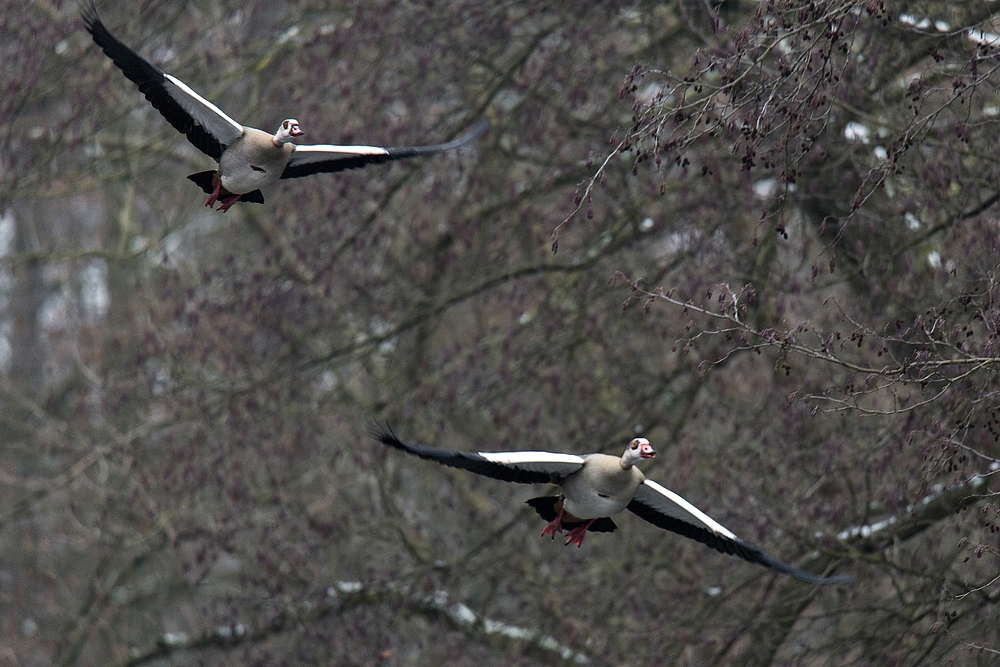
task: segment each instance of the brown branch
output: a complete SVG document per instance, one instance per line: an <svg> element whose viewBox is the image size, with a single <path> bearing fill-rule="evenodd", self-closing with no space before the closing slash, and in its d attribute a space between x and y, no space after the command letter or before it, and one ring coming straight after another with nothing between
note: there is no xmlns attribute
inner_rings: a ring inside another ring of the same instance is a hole
<svg viewBox="0 0 1000 667"><path fill-rule="evenodd" d="M806 357L828 362L860 374L890 377L903 382L921 384L935 380L935 376L927 375L912 376L912 371L922 369L935 370L952 366L966 367L959 376L936 379L952 382L962 379L974 371L1000 364L1000 357L967 354L963 356L941 359L917 359L891 366L873 367L854 362L819 347L814 347L798 342L792 330L781 332L775 329L757 329L741 321L739 315L738 295L732 295L725 301L733 306L732 310L714 311L696 305L690 301L682 301L672 296L672 291L665 292L660 288L645 291L632 281L632 288L634 292L645 297L647 305L656 301L664 301L670 304L707 317L721 320L728 324L726 328L701 330L684 340L687 344L702 336L741 333L754 338L753 342L734 346L727 356L740 351L755 351L761 348L777 348L784 352L796 352ZM957 352L961 351L943 341L932 339L924 345L943 346ZM886 341L912 345L919 343L893 337L885 337ZM868 329L868 335L876 335L872 330ZM618 275L628 280L622 273Z"/></svg>
<svg viewBox="0 0 1000 667"><path fill-rule="evenodd" d="M589 658L537 630L514 626L485 617L459 602L451 602L447 593L439 590L431 594L413 590L407 585L393 584L363 584L359 582L338 582L326 589L326 593L320 601L307 601L296 607L272 614L271 618L252 628L238 623L208 631L190 638L182 633L166 633L145 648L134 651L131 656L116 663L114 667L135 667L183 652L196 651L214 648L225 649L261 642L286 631L300 628L363 606L389 605L398 610L415 612L431 619L441 621L475 641L492 646L495 640L527 646L544 654L547 658L576 663L587 663Z"/></svg>
<svg viewBox="0 0 1000 667"><path fill-rule="evenodd" d="M975 481L957 485L919 503L908 517L868 531L859 528L857 534L848 536L843 542L853 551L860 554L870 554L919 535L941 520L951 516L958 510L980 501L977 491L982 484ZM727 662L743 665L771 665L778 651L809 604L820 589L789 578L780 588L775 598L775 602L760 619L742 654ZM810 562L810 571L825 571L835 567L845 558L829 553L816 555Z"/></svg>

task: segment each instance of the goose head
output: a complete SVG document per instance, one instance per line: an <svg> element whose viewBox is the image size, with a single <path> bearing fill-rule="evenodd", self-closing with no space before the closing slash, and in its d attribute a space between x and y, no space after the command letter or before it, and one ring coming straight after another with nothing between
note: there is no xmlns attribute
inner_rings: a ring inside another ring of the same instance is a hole
<svg viewBox="0 0 1000 667"><path fill-rule="evenodd" d="M643 438L635 438L630 442L621 458L621 466L625 469L629 468L645 459L649 459L653 458L657 455L647 439Z"/></svg>
<svg viewBox="0 0 1000 667"><path fill-rule="evenodd" d="M273 138L275 144L282 145L289 142L294 138L301 136L304 134L300 128L298 121L294 119L286 119L281 124Z"/></svg>

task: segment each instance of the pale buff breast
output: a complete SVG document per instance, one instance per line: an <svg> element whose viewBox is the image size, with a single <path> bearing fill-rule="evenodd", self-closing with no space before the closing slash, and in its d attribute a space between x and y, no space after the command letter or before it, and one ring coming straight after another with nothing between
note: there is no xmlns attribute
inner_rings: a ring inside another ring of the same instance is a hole
<svg viewBox="0 0 1000 667"><path fill-rule="evenodd" d="M295 147L290 142L280 146L275 145L270 134L253 128L246 128L243 135L223 152L218 166L223 188L234 194L243 194L272 184L279 179Z"/></svg>
<svg viewBox="0 0 1000 667"><path fill-rule="evenodd" d="M588 455L582 468L565 479L562 484L565 510L577 518L586 519L608 517L625 509L638 487L644 480L644 474L634 466L626 470L621 467L620 458L602 454Z"/></svg>

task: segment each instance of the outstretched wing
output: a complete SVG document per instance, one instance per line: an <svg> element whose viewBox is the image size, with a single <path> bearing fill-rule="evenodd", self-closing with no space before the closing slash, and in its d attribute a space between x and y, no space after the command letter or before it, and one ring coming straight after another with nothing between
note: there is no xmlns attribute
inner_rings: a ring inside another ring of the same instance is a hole
<svg viewBox="0 0 1000 667"><path fill-rule="evenodd" d="M580 469L584 462L584 458L576 455L538 451L502 452L465 452L436 448L400 440L389 427L376 427L371 431L375 439L387 445L444 465L464 469L480 475L504 481L523 483L546 483L560 479Z"/></svg>
<svg viewBox="0 0 1000 667"><path fill-rule="evenodd" d="M825 577L809 573L776 559L757 547L741 540L729 530L706 515L680 496L659 484L647 479L640 486L627 508L641 518L659 527L703 543L723 553L730 554L792 576L802 581L813 584L830 584L851 583L854 579L849 575Z"/></svg>
<svg viewBox="0 0 1000 667"><path fill-rule="evenodd" d="M297 178L317 173L334 172L362 167L394 160L455 150L469 144L487 129L489 121L483 120L462 136L450 142L434 145L398 148L371 146L315 145L297 145L281 175L282 179Z"/></svg>
<svg viewBox="0 0 1000 667"><path fill-rule="evenodd" d="M80 4L80 11L86 28L96 43L130 81L135 83L151 104L172 126L187 137L191 144L217 161L226 147L242 135L244 128L213 104L196 93L180 80L166 73L147 61L116 38L103 23L92 0Z"/></svg>

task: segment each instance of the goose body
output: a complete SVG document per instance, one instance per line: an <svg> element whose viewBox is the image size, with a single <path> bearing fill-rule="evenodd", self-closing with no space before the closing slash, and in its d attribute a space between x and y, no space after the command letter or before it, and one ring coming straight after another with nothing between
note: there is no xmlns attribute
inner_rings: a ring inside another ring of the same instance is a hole
<svg viewBox="0 0 1000 667"><path fill-rule="evenodd" d="M219 211L226 211L238 201L264 203L260 188L274 184L280 179L297 178L317 173L341 171L394 160L454 150L470 143L488 127L483 120L462 136L447 143L410 147L400 147L325 145L297 145L291 141L304 134L296 119L285 119L274 134L240 124L181 81L147 61L113 35L103 23L92 0L86 0L80 4L81 16L94 41L122 72L136 85L154 108L198 149L218 162L218 168L193 174L188 177L210 195L205 206L219 202Z"/></svg>
<svg viewBox="0 0 1000 667"><path fill-rule="evenodd" d="M218 171L221 188L228 192L236 194L245 194L269 185L278 180L296 149L295 143L287 142L283 143L275 141L272 135L254 128L245 128L243 134L227 148L220 157ZM298 126L292 118L285 122L292 126Z"/></svg>
<svg viewBox="0 0 1000 667"><path fill-rule="evenodd" d="M527 501L548 523L541 534L553 537L564 530L568 531L566 544L581 546L586 532L613 532L617 527L610 517L626 509L657 526L703 543L723 553L734 555L812 584L852 583L853 577L846 575L824 577L794 567L771 556L758 547L744 541L677 494L644 476L635 464L654 457L656 453L645 438L632 439L621 458L598 453L581 456L541 451L503 452L465 452L435 448L401 440L387 427L373 429L373 436L385 445L446 465L504 481L523 483L551 483L560 486L561 494L533 498Z"/></svg>
<svg viewBox="0 0 1000 667"><path fill-rule="evenodd" d="M561 483L564 512L581 519L590 519L613 516L626 508L645 478L642 472L634 465L624 468L619 457L597 453L584 456L582 465L578 471L565 477Z"/></svg>

